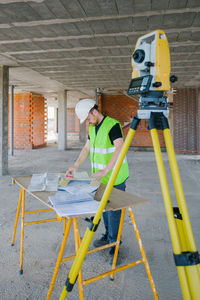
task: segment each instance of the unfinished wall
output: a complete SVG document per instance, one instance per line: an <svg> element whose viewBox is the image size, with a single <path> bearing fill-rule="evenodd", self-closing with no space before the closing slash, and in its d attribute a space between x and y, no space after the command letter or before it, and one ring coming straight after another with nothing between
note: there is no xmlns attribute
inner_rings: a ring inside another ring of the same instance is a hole
<svg viewBox="0 0 200 300"><path fill-rule="evenodd" d="M198 89L186 88L188 89L179 89L174 96L173 111L174 109L174 121L173 119L174 127L174 145L176 152L189 153L200 153L200 144L199 142L200 138L199 132L200 134L200 90Z"/></svg>
<svg viewBox="0 0 200 300"><path fill-rule="evenodd" d="M124 95L102 95L98 97L98 103L101 110L103 114L107 115L116 119L121 122L123 129L125 137L129 129L129 125L125 125L130 122L132 117L136 114L139 107L138 101L132 99ZM149 123L145 120L141 120L137 130L132 141L131 146L140 147L153 147L152 143L150 133L147 128ZM165 146L162 131L158 131L158 134L160 142L160 146L163 147Z"/></svg>
<svg viewBox="0 0 200 300"><path fill-rule="evenodd" d="M68 108L67 111L67 139L72 140L79 140L79 133L80 129L79 120L76 115L75 113L75 109L73 108Z"/></svg>
<svg viewBox="0 0 200 300"><path fill-rule="evenodd" d="M14 149L31 149L39 147L46 146L46 134L47 130L46 125L47 127L46 120L46 101L44 97L40 95L36 95L32 93L18 93L14 95ZM9 141L10 145L10 112L9 114L9 135L8 133Z"/></svg>
<svg viewBox="0 0 200 300"><path fill-rule="evenodd" d="M47 128L47 109L46 100L43 96L31 94L31 135L32 147L35 148L39 147L46 146Z"/></svg>

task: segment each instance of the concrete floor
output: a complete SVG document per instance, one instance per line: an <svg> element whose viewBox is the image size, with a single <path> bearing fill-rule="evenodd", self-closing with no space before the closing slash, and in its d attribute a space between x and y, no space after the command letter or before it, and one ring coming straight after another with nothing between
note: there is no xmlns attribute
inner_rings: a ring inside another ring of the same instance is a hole
<svg viewBox="0 0 200 300"><path fill-rule="evenodd" d="M22 300L26 299L33 300L40 300L46 297L61 243L62 237L62 224L56 222L25 227L24 274L19 276L20 227L19 223L14 247L10 247L19 193L19 187L11 184L11 177L17 175L29 175L33 173L48 172L59 172L64 171L71 165L78 155L79 149L63 151L58 151L55 144L38 150L18 150L13 157L9 157L9 176L0 177L0 192L1 196L0 207L0 238L1 242L0 253L1 258L0 287L0 300ZM158 293L160 299L176 300L182 298L177 272L173 259L173 254L164 206L153 152L135 152L130 149L127 156L130 168L130 177L127 182L127 191L137 194L149 200L149 203L135 207L134 211L139 231ZM114 281L110 281L108 277L88 285L84 289L85 299L92 300L100 299L145 300L154 299L144 265L141 264L132 268L116 274ZM199 197L200 189L199 179L200 175L200 156L176 155L180 171L197 248L200 249L200 237L199 233L200 223L199 213L200 209L200 201ZM129 216L126 214L123 231L122 242L120 249L120 262L124 264L137 259L141 257ZM88 255L83 265L83 272L84 278L95 276L96 272L104 272L110 269L108 251L104 251ZM65 262L61 266L51 299L58 299L71 266L70 262ZM44 208L38 201L27 195L26 202L27 210L39 208ZM167 154L163 153L172 199L175 204L172 180L169 174L169 166L167 160ZM71 231L66 253L74 253L73 235ZM67 299L75 300L79 299L77 283ZM79 222L82 237L88 224L80 217ZM103 223L101 222L94 238L100 237L103 232ZM79 170L90 170L89 159ZM45 217L55 215L48 212Z"/></svg>

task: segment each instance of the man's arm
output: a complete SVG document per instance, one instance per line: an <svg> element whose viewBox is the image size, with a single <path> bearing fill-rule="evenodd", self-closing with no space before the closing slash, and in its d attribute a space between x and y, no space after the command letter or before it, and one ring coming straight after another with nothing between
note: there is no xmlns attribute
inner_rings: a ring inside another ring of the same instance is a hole
<svg viewBox="0 0 200 300"><path fill-rule="evenodd" d="M72 167L69 168L66 172L66 176L74 176L74 174L77 170L80 165L85 161L89 154L90 150L90 142L88 138L83 148L80 153L78 158Z"/></svg>
<svg viewBox="0 0 200 300"><path fill-rule="evenodd" d="M123 145L123 140L122 138L118 138L114 140L113 143L116 148L113 154L111 159L107 165L104 170L100 171L97 172L92 175L92 177L103 177L107 175L110 170L114 167L120 152Z"/></svg>

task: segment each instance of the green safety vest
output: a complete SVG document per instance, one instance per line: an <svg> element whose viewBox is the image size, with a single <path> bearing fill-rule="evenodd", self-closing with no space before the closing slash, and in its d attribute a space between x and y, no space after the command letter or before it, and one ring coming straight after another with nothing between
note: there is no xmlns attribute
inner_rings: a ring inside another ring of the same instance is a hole
<svg viewBox="0 0 200 300"><path fill-rule="evenodd" d="M111 129L114 125L118 123L120 126L122 132L121 124L117 121L114 119L109 117L105 117L96 135L95 128L96 127L91 125L89 126L90 148L91 170L92 174L96 172L104 169L109 162L115 150L115 146L111 143L109 136L109 133ZM124 182L129 176L129 172L128 165L126 157L125 158L115 181L114 185L118 185ZM107 184L111 175L113 170L110 170L107 175L101 178L101 182L105 184Z"/></svg>

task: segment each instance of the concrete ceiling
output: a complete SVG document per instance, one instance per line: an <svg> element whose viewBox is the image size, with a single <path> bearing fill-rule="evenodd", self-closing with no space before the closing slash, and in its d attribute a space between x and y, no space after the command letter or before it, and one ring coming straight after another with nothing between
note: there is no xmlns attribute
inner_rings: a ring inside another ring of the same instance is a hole
<svg viewBox="0 0 200 300"><path fill-rule="evenodd" d="M80 91L82 96L93 95L95 88L103 88L105 92L126 92L131 76L131 70L130 57L139 36L160 28L166 32L170 46L172 73L177 75L179 80L174 87L200 87L200 0L72 0L26 0L22 1L16 0L0 0L0 64L10 65L10 84L14 84L17 89L32 91L55 96L58 90L66 89Z"/></svg>

